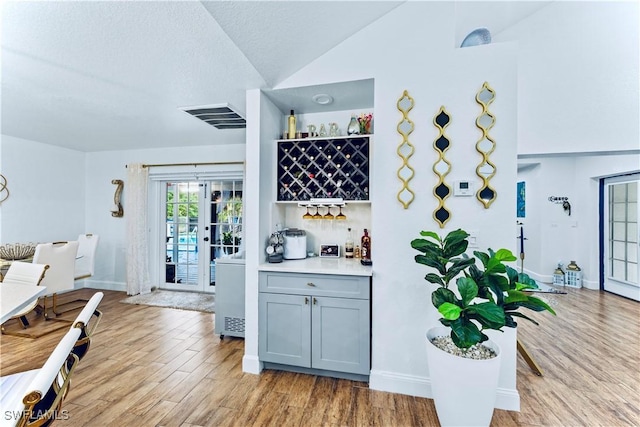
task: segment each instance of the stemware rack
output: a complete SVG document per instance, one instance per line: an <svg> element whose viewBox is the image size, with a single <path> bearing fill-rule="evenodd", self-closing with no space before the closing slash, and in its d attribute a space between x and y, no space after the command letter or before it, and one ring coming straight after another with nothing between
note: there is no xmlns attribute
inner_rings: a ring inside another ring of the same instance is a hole
<svg viewBox="0 0 640 427"><path fill-rule="evenodd" d="M369 200L369 161L370 139L369 135L351 135L346 137L314 138L283 140L277 140L277 201L308 201L321 198L340 198L346 201Z"/></svg>

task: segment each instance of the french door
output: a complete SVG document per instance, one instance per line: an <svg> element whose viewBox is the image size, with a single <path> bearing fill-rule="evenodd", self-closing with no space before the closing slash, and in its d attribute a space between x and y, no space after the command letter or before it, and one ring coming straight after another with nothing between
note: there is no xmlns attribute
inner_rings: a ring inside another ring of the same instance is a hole
<svg viewBox="0 0 640 427"><path fill-rule="evenodd" d="M638 201L640 193L640 174L634 174L604 179L603 189L603 242L604 279L603 284L604 290L609 291L640 302L640 286L639 247L640 237L638 225L639 209Z"/></svg>
<svg viewBox="0 0 640 427"><path fill-rule="evenodd" d="M161 208L165 213L165 220L160 226L160 231L164 259L163 267L164 283L161 287L167 289L215 293L216 262L219 258L238 256L242 242L242 180L191 180L163 181L164 190L161 199Z"/></svg>

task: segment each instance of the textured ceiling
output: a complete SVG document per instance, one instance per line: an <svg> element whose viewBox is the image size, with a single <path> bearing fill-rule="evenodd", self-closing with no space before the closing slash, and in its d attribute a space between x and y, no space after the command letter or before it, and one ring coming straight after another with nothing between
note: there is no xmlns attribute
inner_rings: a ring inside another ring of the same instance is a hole
<svg viewBox="0 0 640 427"><path fill-rule="evenodd" d="M4 134L83 151L94 151L244 143L245 130L218 130L184 113L180 107L228 103L245 112L245 90L253 88L269 89L363 28L398 6L403 2L317 1L174 1L0 1L2 17L1 28L1 130ZM282 92L275 102L303 102L315 88ZM463 20L479 18L478 2L463 2L455 11ZM500 17L503 29L517 15L513 10L498 14L494 8L490 12ZM500 2L504 11L519 2ZM354 103L369 101L350 99Z"/></svg>

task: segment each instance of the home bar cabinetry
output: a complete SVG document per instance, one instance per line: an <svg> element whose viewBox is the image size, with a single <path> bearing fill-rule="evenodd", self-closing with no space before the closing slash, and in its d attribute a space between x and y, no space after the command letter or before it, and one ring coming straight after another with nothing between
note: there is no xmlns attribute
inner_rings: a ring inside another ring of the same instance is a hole
<svg viewBox="0 0 640 427"><path fill-rule="evenodd" d="M368 380L370 368L370 277L348 274L317 274L283 271L260 271L259 276L259 358L268 367L363 380ZM299 267L319 260L297 261Z"/></svg>

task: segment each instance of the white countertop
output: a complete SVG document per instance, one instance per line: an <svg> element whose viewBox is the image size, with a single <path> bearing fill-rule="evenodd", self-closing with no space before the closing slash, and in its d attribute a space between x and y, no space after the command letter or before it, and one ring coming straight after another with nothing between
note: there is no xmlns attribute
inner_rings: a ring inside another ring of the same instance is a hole
<svg viewBox="0 0 640 427"><path fill-rule="evenodd" d="M294 273L331 274L342 275L367 276L372 276L372 266L363 266L358 259L347 259L342 257L337 259L314 257L296 260L285 260L280 263L261 263L258 267L259 271L289 272Z"/></svg>

